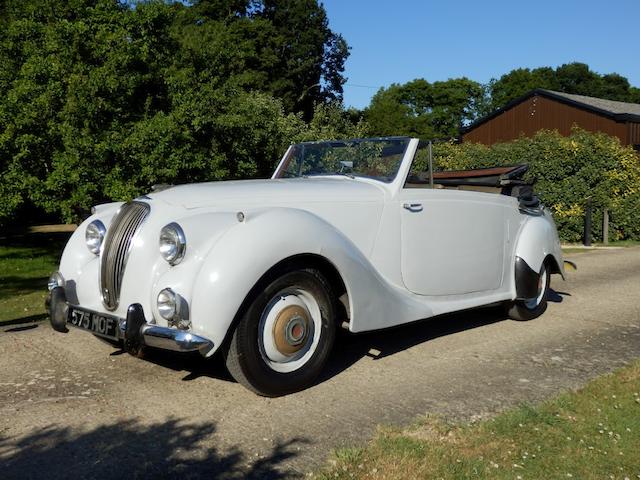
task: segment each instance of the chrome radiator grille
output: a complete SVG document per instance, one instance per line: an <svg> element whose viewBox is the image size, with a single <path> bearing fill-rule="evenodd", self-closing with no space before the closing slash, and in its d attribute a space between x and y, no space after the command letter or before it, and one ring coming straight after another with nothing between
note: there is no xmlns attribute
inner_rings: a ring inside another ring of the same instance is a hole
<svg viewBox="0 0 640 480"><path fill-rule="evenodd" d="M118 307L121 285L132 239L147 216L150 209L148 204L140 202L129 202L122 206L110 224L104 243L101 255L100 278L100 286L103 303L107 309L112 310Z"/></svg>

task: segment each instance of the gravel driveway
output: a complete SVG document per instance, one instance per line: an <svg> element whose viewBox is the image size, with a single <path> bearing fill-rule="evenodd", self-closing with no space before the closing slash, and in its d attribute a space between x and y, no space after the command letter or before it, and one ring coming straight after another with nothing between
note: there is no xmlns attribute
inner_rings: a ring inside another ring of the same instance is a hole
<svg viewBox="0 0 640 480"><path fill-rule="evenodd" d="M378 424L406 424L422 413L435 413L462 419L482 417L523 401L535 401L580 384L640 356L640 247L570 255L579 266L566 283L554 275L552 286L556 292L545 316L530 322L506 321L498 309L484 309L450 315L385 332L340 336L328 372L313 389L278 399L259 398L230 380L218 358L207 362L196 356L178 357L156 352L143 362L124 353L76 329L65 336L55 332L45 323L0 328L0 474L1 478L116 478L129 477L285 478L302 476L323 464L332 448L366 442Z"/></svg>

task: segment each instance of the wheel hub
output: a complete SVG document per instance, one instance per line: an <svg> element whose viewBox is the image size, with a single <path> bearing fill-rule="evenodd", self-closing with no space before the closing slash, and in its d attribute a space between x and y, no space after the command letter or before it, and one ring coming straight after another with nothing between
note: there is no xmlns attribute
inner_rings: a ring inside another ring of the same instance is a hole
<svg viewBox="0 0 640 480"><path fill-rule="evenodd" d="M275 346L280 353L290 356L302 349L308 336L309 328L309 316L307 311L299 305L289 305L279 312L273 326L273 335Z"/></svg>

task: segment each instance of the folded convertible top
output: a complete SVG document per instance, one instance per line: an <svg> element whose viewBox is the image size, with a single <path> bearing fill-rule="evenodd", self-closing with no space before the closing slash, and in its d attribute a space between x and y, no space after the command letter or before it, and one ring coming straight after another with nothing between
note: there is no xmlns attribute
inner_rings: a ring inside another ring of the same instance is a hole
<svg viewBox="0 0 640 480"><path fill-rule="evenodd" d="M519 185L528 184L521 178L530 168L525 164L513 166L481 168L477 169L434 172L433 177L435 184L452 186L467 185L493 187L502 187L512 185Z"/></svg>
<svg viewBox="0 0 640 480"><path fill-rule="evenodd" d="M464 170L433 172L433 182L435 187L442 188L468 190L475 190L493 193L497 193L518 198L522 208L535 209L541 204L539 198L534 194L533 187L534 181L528 182L522 178L529 168L527 164L513 166L493 167ZM416 175L411 175L406 183L414 186L427 185L430 181L427 173L420 173Z"/></svg>

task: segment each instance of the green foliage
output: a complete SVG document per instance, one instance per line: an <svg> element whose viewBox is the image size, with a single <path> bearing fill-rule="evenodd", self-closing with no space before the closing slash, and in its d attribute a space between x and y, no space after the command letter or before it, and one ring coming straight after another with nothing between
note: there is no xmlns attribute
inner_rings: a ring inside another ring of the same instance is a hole
<svg viewBox="0 0 640 480"><path fill-rule="evenodd" d="M457 136L460 128L487 112L484 88L478 83L466 78L459 78L431 83L423 79L417 79L402 85L394 84L387 88L380 89L373 97L370 105L364 113L372 135L404 135L415 136L426 139L439 138L451 138Z"/></svg>
<svg viewBox="0 0 640 480"><path fill-rule="evenodd" d="M527 163L530 167L527 178L536 180L536 190L543 201L552 211L562 240L576 242L582 239L584 211L587 197L591 198L594 210L593 227L594 238L601 238L602 210L607 207L610 212L610 235L613 240L640 239L640 217L637 212L640 207L640 160L632 148L622 146L616 138L603 134L596 134L575 128L569 137L563 137L558 132L541 131L531 138L524 137L514 141L490 146L469 143L459 144L448 143L434 145L434 164L436 169L463 169Z"/></svg>
<svg viewBox="0 0 640 480"><path fill-rule="evenodd" d="M267 70L270 74L268 79L269 89L276 96L282 99L286 110L302 111L306 120L312 118L314 105L320 101L341 100L342 86L345 80L341 73L348 54L348 46L343 38L329 29L327 16L323 7L315 0L263 0L258 17L267 21L271 28L261 30L261 34L265 41L277 55Z"/></svg>
<svg viewBox="0 0 640 480"><path fill-rule="evenodd" d="M577 62L562 65L556 68L544 67L532 69L524 68L515 69L496 80L492 80L489 86L492 108L498 108L536 88L548 89L566 93L590 96L620 101L640 103L640 89L631 86L626 78L616 73L602 75L592 71L586 64Z"/></svg>
<svg viewBox="0 0 640 480"><path fill-rule="evenodd" d="M464 77L431 83L421 79L379 90L366 112L345 111L341 104L344 63L349 53L345 40L329 28L325 8L316 0L196 0L191 2L94 0L5 0L0 3L0 224L22 221L21 213L38 210L67 221L76 221L96 202L131 199L156 184L268 176L290 142L376 135L409 135L424 138L455 137L460 127L487 113L491 104L503 103L533 88L540 87L622 100L640 101L640 91L618 74L600 75L577 63L551 68L514 70L486 87ZM580 231L581 199L592 194L598 208L610 205L616 238L636 238L640 235L636 211L640 207L637 192L637 161L630 151L604 136L591 137L583 132L571 136L578 146L574 152L569 141L547 134L488 149L478 146L438 146L439 158L457 164L531 163L546 201L554 207L564 239L575 239Z"/></svg>
<svg viewBox="0 0 640 480"><path fill-rule="evenodd" d="M0 242L0 325L5 322L18 321L27 321L31 319L41 318L45 316L45 299L47 292L46 286L49 275L59 266L60 254L69 237L69 233L57 234L47 234L39 233L22 236L13 241L4 238Z"/></svg>
<svg viewBox="0 0 640 480"><path fill-rule="evenodd" d="M345 41L329 29L324 8L315 0L203 0L187 4L159 1L135 2L135 6L115 0L76 0L61 3L53 0L3 1L0 38L0 223L15 220L20 208L28 204L72 222L99 201L128 199L148 190L151 184L268 176L290 141L303 137L355 135L362 130L335 104L341 100L344 62L348 53Z"/></svg>

